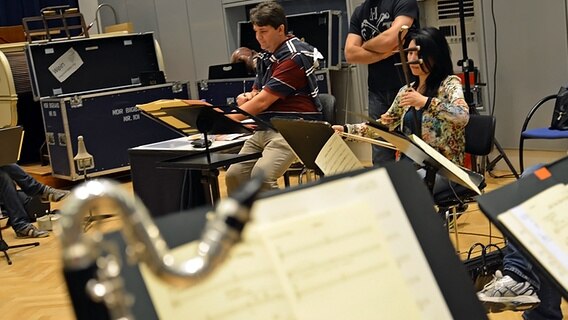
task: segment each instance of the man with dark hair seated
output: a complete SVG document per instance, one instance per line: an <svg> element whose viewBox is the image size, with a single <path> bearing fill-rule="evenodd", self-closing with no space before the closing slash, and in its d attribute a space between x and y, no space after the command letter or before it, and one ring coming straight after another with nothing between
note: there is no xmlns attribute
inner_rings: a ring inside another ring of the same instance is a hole
<svg viewBox="0 0 568 320"><path fill-rule="evenodd" d="M41 196L42 201L57 202L63 199L70 193L69 191L56 189L41 183L25 172L21 167L16 164L10 164L0 167L0 202L10 220L10 224L16 233L17 238L35 238L46 237L50 234L46 231L40 231L32 224L25 208L24 204L16 189L16 184L28 197Z"/></svg>

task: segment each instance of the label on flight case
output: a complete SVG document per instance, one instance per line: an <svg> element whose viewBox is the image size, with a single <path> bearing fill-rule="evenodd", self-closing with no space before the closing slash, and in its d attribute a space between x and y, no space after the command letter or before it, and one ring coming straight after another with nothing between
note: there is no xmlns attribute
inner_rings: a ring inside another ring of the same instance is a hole
<svg viewBox="0 0 568 320"><path fill-rule="evenodd" d="M52 74L59 82L63 82L68 78L75 72L83 65L83 61L78 53L72 47L60 57L48 68Z"/></svg>

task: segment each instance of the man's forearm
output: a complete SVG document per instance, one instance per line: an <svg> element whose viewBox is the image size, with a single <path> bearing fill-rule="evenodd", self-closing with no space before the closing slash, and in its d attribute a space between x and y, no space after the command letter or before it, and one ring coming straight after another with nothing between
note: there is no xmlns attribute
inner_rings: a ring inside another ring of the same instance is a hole
<svg viewBox="0 0 568 320"><path fill-rule="evenodd" d="M389 57L394 53L390 52L386 53L375 52L367 50L363 47L354 46L350 48L348 52L346 50L346 59L348 63L363 64L371 64L382 60Z"/></svg>
<svg viewBox="0 0 568 320"><path fill-rule="evenodd" d="M367 41L362 44L362 48L369 51L374 52L385 54L390 53L390 54L397 49L398 43L397 41L389 41L386 37L381 34Z"/></svg>

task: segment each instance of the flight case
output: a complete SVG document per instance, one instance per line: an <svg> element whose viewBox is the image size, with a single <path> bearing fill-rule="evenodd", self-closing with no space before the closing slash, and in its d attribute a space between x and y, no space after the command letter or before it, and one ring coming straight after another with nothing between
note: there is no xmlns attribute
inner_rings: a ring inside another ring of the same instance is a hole
<svg viewBox="0 0 568 320"><path fill-rule="evenodd" d="M83 136L88 151L94 158L95 168L88 171L88 176L97 176L116 172L125 171L130 169L128 154L128 149L137 146L170 139L182 136L180 133L155 121L141 114L136 105L150 102L161 99L188 99L188 83L167 83L165 84L86 94L44 98L40 100L49 155L53 176L70 180L83 179L82 172L77 172L73 159L77 152L77 136Z"/></svg>
<svg viewBox="0 0 568 320"><path fill-rule="evenodd" d="M201 80L197 82L199 99L207 102L213 105L228 105L236 102L236 97L241 93L251 91L255 77L250 77L248 78L222 79L206 80ZM318 83L319 93L331 93L331 88L329 70L323 69L315 72L317 83Z"/></svg>
<svg viewBox="0 0 568 320"><path fill-rule="evenodd" d="M152 85L144 82L145 78L159 79L160 68L152 33L124 34L93 38L81 38L48 42L28 43L25 48L34 98L40 101L49 156L53 176L70 180L83 179L83 172L77 172L73 159L77 151L77 136L83 136L88 151L94 158L95 167L87 172L90 177L129 170L128 148L174 138L182 135L160 123L141 115L136 105L150 102L161 99L189 99L188 83L163 83Z"/></svg>

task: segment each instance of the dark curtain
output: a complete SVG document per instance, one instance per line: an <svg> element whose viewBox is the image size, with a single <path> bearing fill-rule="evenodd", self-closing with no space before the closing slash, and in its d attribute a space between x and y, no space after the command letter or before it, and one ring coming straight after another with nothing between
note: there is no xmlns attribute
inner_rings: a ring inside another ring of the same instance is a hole
<svg viewBox="0 0 568 320"><path fill-rule="evenodd" d="M45 7L63 5L67 5L78 8L78 0L0 0L0 26L13 26L22 24L22 18L26 17L39 16L40 14L40 10Z"/></svg>

